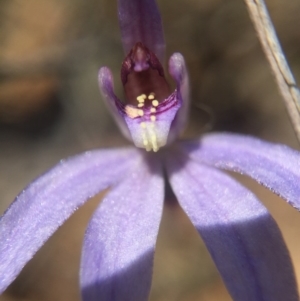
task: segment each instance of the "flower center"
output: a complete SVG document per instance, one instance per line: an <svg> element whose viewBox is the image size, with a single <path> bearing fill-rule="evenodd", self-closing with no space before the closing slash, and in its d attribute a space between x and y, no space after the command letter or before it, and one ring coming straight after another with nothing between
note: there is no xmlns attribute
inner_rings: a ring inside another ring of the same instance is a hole
<svg viewBox="0 0 300 301"><path fill-rule="evenodd" d="M144 147L148 151L152 151L157 152L159 148L157 140L157 131L155 123L156 119L155 113L158 112L156 108L159 104L158 100L155 99L155 93L151 92L148 96L144 94L139 95L136 99L138 103L137 108L132 106L127 105L125 108L126 115L132 118L140 117L141 119L140 125L141 129L141 133ZM151 102L151 106L148 110L147 114L144 114L143 106L144 107L146 101ZM149 114L150 111L150 116Z"/></svg>
<svg viewBox="0 0 300 301"><path fill-rule="evenodd" d="M165 78L163 68L155 54L138 41L133 47L123 62L121 70L121 77L126 97L126 103L122 105L122 113L127 125L133 141L136 146L147 150L157 152L159 149L167 144L172 123L181 105L181 103L177 97L178 92L176 89L172 94Z"/></svg>
<svg viewBox="0 0 300 301"><path fill-rule="evenodd" d="M134 46L123 62L121 70L121 77L126 97L125 114L132 119L139 118L140 131L143 145L147 151L158 151L160 146L156 122L159 106L163 101L169 97L170 93L169 86L164 76L164 71L161 64L153 52L152 52L140 42L137 42Z"/></svg>

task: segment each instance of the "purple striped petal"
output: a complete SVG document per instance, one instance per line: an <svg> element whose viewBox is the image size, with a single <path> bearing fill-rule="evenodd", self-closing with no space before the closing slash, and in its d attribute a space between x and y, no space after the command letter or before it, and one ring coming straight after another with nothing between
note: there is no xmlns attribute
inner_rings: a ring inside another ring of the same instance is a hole
<svg viewBox="0 0 300 301"><path fill-rule="evenodd" d="M167 167L171 185L179 202L202 237L234 301L299 301L293 268L281 234L275 222L261 203L256 199L254 195L224 173L214 169L189 160L184 161L176 156L168 160Z"/></svg>
<svg viewBox="0 0 300 301"><path fill-rule="evenodd" d="M151 112L151 108L146 108L142 110L132 106L127 105L127 109L130 108L130 111L142 112L142 116L138 116L138 112L134 118L131 114L126 114L124 118L131 134L132 139L135 145L140 148L144 148L149 151L152 150L156 152L160 148L171 142L175 137L174 133L173 135L169 136L170 131L172 123L181 105L180 101L182 100L178 98L178 94L176 91L170 95L170 96L157 106L154 113Z"/></svg>
<svg viewBox="0 0 300 301"><path fill-rule="evenodd" d="M137 42L141 42L156 54L156 55L162 63L164 56L165 44L162 23L161 17L157 6L155 0L118 0L118 14L123 46L126 56Z"/></svg>
<svg viewBox="0 0 300 301"><path fill-rule="evenodd" d="M123 177L136 158L140 156L138 150L131 149L100 150L90 151L78 156L60 162L60 164L33 182L21 193L7 210L0 220L0 294L14 280L24 266L33 256L36 252L61 224L80 206L90 198L109 186L117 182Z"/></svg>
<svg viewBox="0 0 300 301"><path fill-rule="evenodd" d="M161 168L157 161L150 161L148 165L140 159L134 165L134 167L125 180L111 190L93 216L88 227L85 237L81 265L81 284L83 300L88 301L104 300L117 301L147 301L151 283L154 250L163 207L164 185Z"/></svg>
<svg viewBox="0 0 300 301"><path fill-rule="evenodd" d="M192 159L221 168L233 171L250 176L252 178L286 200L290 204L298 210L300 210L300 153L285 146L266 142L255 138L245 136L229 134L211 134L203 137L201 140L189 143L183 143L182 145Z"/></svg>

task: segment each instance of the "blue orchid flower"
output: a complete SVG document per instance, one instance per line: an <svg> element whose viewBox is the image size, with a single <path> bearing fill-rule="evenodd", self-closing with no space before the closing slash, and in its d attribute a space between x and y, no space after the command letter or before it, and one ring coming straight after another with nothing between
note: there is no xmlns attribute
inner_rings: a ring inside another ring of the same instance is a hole
<svg viewBox="0 0 300 301"><path fill-rule="evenodd" d="M123 45L126 55L120 72L127 100L121 102L113 92L113 76L107 67L101 68L99 74L100 89L123 134L134 143L135 147L89 151L61 162L55 167L30 184L16 199L3 215L0 222L0 292L4 291L43 244L72 213L90 198L106 188L111 189L90 220L84 239L81 262L80 281L83 300L146 301L150 292L154 251L163 207L165 174L170 183L179 203L203 239L234 301L295 301L299 299L294 273L289 254L278 227L266 209L253 194L221 170L228 170L249 176L281 197L298 210L300 209L300 153L285 146L269 143L247 136L219 133L206 135L194 141L181 141L177 139L187 120L189 95L188 90L188 77L183 56L177 52L169 59L169 72L176 84L175 91L171 91L162 66L165 45L160 15L154 0L118 0L119 17Z"/></svg>

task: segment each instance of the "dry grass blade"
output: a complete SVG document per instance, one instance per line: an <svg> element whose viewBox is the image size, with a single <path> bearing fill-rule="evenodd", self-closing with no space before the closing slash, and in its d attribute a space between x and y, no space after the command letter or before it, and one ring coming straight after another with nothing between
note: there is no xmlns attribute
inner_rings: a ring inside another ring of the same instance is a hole
<svg viewBox="0 0 300 301"><path fill-rule="evenodd" d="M289 67L280 45L273 25L269 15L265 4L263 0L245 0L248 9L264 51L270 64L287 109L299 142L300 144L300 94L293 75Z"/></svg>

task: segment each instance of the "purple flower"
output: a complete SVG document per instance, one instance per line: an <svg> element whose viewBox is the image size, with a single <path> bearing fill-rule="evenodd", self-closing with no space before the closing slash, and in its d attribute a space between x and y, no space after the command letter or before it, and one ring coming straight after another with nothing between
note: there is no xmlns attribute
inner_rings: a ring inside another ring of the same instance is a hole
<svg viewBox="0 0 300 301"><path fill-rule="evenodd" d="M249 137L231 134L209 134L196 141L185 142L175 141L187 120L188 96L188 79L183 55L176 53L169 59L169 71L176 84L176 89L172 93L165 78L162 64L164 49L164 40L160 16L154 0L119 0L119 16L123 45L126 55L122 65L121 76L127 101L122 102L114 95L112 73L105 67L100 69L99 80L101 91L123 134L134 143L136 147L90 151L62 162L32 183L21 193L7 210L0 221L0 292L4 291L38 250L53 233L74 211L91 197L107 188L111 189L91 219L85 235L81 264L80 282L84 301L101 300L139 301L147 300L150 291L154 251L164 201L164 175L165 173L180 204L202 237L233 299L245 301L299 301L295 278L289 254L277 225L266 209L251 192L219 169L229 170L247 175L283 198L299 211L300 205L300 154L288 147L273 144Z"/></svg>

